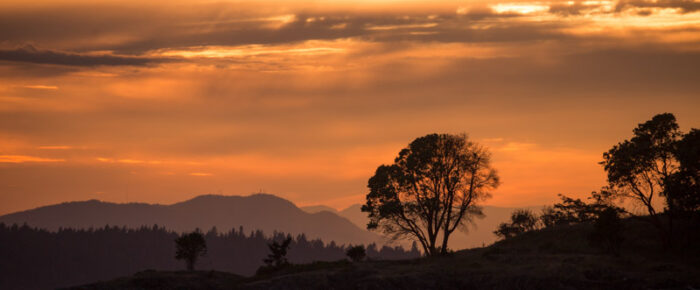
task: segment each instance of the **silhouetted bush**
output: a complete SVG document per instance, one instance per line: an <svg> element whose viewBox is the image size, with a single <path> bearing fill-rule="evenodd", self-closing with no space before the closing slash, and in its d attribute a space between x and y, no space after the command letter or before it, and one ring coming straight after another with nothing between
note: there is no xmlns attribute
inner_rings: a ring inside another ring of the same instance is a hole
<svg viewBox="0 0 700 290"><path fill-rule="evenodd" d="M618 211L612 208L608 208L599 214L598 218L594 221L594 229L591 235L591 241L593 245L600 248L604 251L611 254L619 255L620 246L623 239L622 232L623 229L620 217Z"/></svg>
<svg viewBox="0 0 700 290"><path fill-rule="evenodd" d="M358 262L363 260L366 256L366 252L364 246L360 245L356 246L352 246L346 251L346 255L354 262Z"/></svg>
<svg viewBox="0 0 700 290"><path fill-rule="evenodd" d="M289 236L280 243L274 241L268 245L269 249L270 249L270 253L267 258L264 259L265 264L268 266L272 266L278 268L280 268L290 263L286 257L288 249L289 251L289 246L292 240L291 236Z"/></svg>
<svg viewBox="0 0 700 290"><path fill-rule="evenodd" d="M556 203L552 206L547 206L543 208L542 213L539 219L543 227L548 227L560 225L568 225L582 223L589 223L595 221L602 212L609 209L616 211L618 215L626 214L625 210L619 207L612 205L609 199L611 194L608 188L604 188L597 192L592 192L590 197L587 198L593 202L587 203L579 199L575 199L559 194L562 202Z"/></svg>
<svg viewBox="0 0 700 290"><path fill-rule="evenodd" d="M523 209L518 209L511 214L511 223L501 223L498 227L494 234L500 237L505 239L514 237L523 233L529 231L537 229L538 225L538 219L531 211Z"/></svg>

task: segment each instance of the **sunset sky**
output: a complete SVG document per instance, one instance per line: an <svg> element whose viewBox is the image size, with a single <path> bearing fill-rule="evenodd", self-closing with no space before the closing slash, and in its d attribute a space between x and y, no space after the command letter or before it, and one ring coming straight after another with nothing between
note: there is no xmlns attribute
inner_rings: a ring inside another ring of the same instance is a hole
<svg viewBox="0 0 700 290"><path fill-rule="evenodd" d="M633 127L659 113L674 112L683 131L700 127L700 0L562 1L404 1L397 0L313 1L99 1L5 0L0 3L0 214L66 201L94 199L118 202L174 203L202 194L244 195L263 190L302 205L324 204L337 208L364 202L367 180L380 164L389 163L412 139L430 133L467 133L471 139L489 148L503 183L486 203L499 206L530 206L555 202L557 193L581 197L605 184L605 175L599 163L605 150L631 136Z"/></svg>

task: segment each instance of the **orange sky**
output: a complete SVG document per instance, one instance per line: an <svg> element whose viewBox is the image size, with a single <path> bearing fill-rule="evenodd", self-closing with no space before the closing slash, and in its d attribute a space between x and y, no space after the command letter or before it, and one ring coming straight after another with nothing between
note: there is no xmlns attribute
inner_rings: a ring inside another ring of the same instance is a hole
<svg viewBox="0 0 700 290"><path fill-rule="evenodd" d="M630 136L635 125L663 112L674 112L683 130L700 126L700 1L433 1L182 1L35 1L3 1L0 5L0 214L66 201L93 199L121 202L171 203L207 193L246 194L265 190L303 205L324 204L339 208L364 201L367 180L379 164L391 162L397 153L413 139L431 132L467 133L471 139L490 148L503 183L487 203L502 206L539 205L555 201L557 192L580 197L604 185L604 172L597 163L609 147Z"/></svg>

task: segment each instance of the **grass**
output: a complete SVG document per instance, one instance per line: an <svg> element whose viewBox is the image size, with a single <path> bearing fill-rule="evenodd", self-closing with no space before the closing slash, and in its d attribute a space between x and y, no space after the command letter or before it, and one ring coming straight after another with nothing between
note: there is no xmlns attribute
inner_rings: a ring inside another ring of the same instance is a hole
<svg viewBox="0 0 700 290"><path fill-rule="evenodd" d="M92 284L70 288L71 289L97 290L126 289L220 289L233 289L239 285L245 278L242 276L226 272L216 271L163 271L148 270L139 272L130 277L126 277L104 282L99 282Z"/></svg>
<svg viewBox="0 0 700 290"><path fill-rule="evenodd" d="M444 256L398 261L369 261L354 263L348 261L322 262L290 266L278 271L249 277L220 272L142 272L131 277L90 285L74 289L700 289L700 256L695 248L683 255L661 251L654 231L648 224L633 220L626 220L621 254L617 256L607 255L589 244L590 225L563 226L530 232L508 240L498 242L488 247L460 251Z"/></svg>

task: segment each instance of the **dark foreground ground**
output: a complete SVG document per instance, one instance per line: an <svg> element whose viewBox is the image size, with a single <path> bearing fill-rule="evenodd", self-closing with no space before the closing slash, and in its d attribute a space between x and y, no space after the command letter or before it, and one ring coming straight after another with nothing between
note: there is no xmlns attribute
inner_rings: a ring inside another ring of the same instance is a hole
<svg viewBox="0 0 700 290"><path fill-rule="evenodd" d="M627 238L620 256L607 255L590 246L587 238L589 230L585 225L544 230L530 233L484 248L460 251L448 256L399 261L368 261L357 263L342 261L295 265L273 274L250 277L215 271L189 272L170 272L144 271L129 277L77 287L70 289L700 289L700 257L693 251L668 253L653 243L653 236L636 233Z"/></svg>

